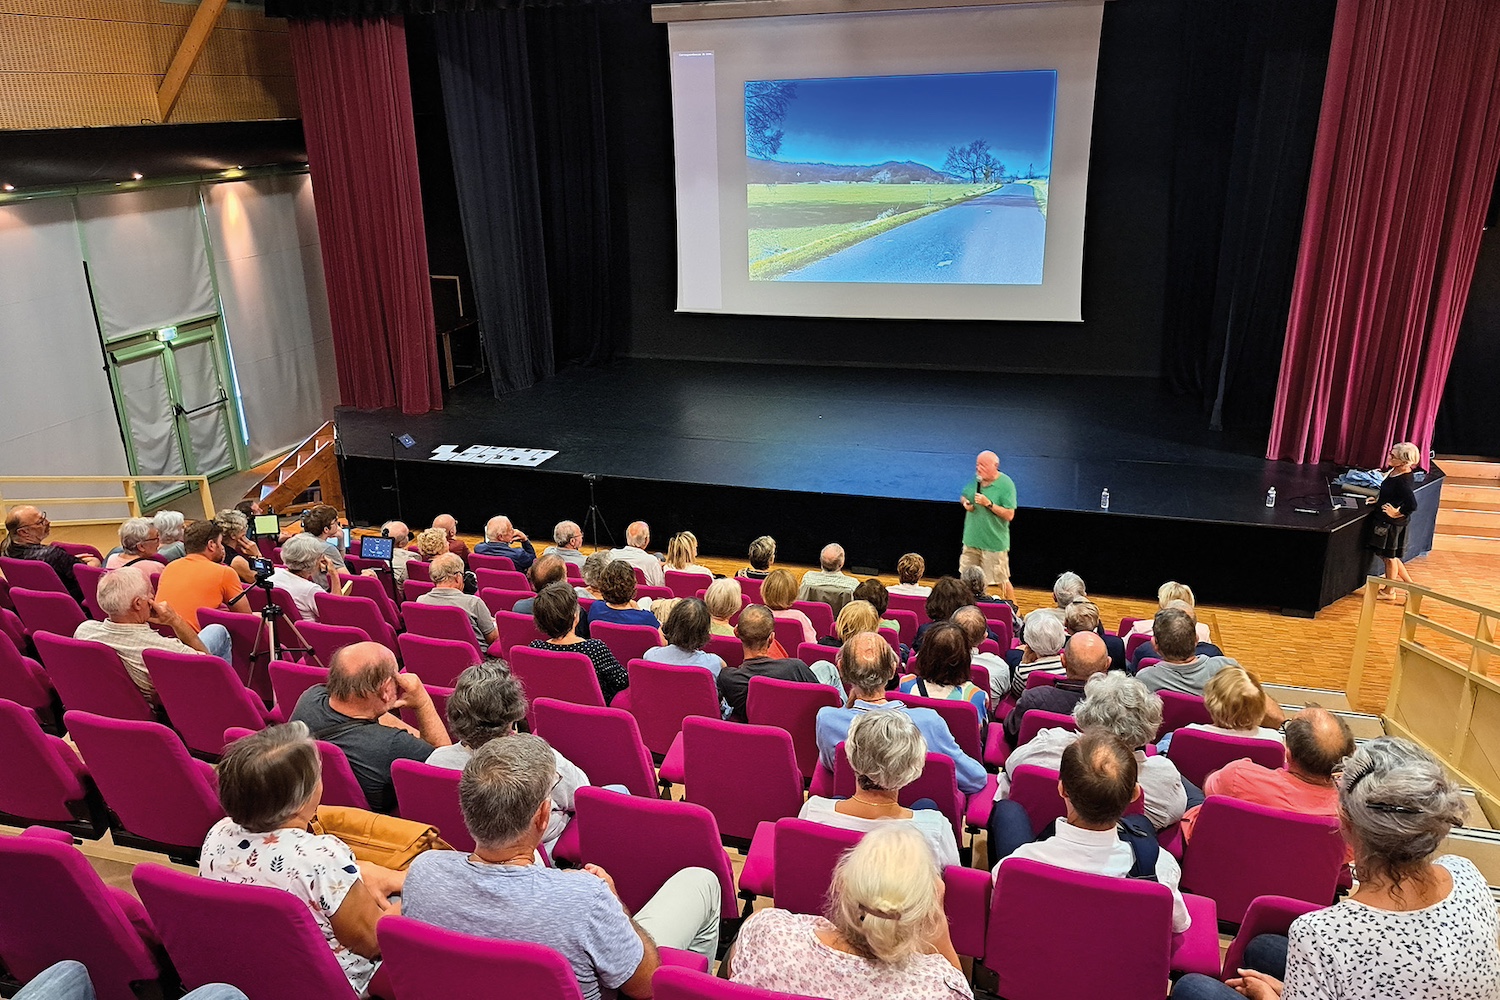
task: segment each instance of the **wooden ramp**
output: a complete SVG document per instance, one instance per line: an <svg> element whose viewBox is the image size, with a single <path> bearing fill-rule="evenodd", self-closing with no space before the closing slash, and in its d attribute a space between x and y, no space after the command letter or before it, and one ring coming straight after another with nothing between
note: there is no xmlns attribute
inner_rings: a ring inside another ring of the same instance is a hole
<svg viewBox="0 0 1500 1000"><path fill-rule="evenodd" d="M344 510L344 501L336 454L334 424L330 422L325 424L289 453L255 486L247 493L244 499L256 501L266 508L281 513L292 512L309 505L297 503L299 497L315 486L321 491L321 502Z"/></svg>
<svg viewBox="0 0 1500 1000"><path fill-rule="evenodd" d="M1435 460L1448 477L1443 486L1433 547L1437 550L1458 551L1500 555L1500 462L1438 456Z"/></svg>

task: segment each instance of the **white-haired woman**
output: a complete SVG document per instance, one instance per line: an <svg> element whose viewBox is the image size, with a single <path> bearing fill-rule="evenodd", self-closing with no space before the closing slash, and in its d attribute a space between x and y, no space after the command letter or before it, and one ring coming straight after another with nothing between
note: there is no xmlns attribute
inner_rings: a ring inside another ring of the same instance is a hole
<svg viewBox="0 0 1500 1000"><path fill-rule="evenodd" d="M121 524L118 535L121 547L109 556L104 565L105 570L115 570L126 567L134 567L142 572L154 583L164 564L155 558L161 545L161 535L152 518L136 517L128 519Z"/></svg>
<svg viewBox="0 0 1500 1000"><path fill-rule="evenodd" d="M845 740L845 752L856 778L856 790L852 798L838 799L811 796L800 811L799 818L861 832L871 831L893 821L912 825L926 836L941 866L961 864L952 823L936 808L909 809L898 804L899 791L922 775L928 749L923 736L904 711L865 712L855 719Z"/></svg>
<svg viewBox="0 0 1500 1000"><path fill-rule="evenodd" d="M1202 975L1185 976L1173 991L1173 1000L1232 1000L1240 995L1257 1000L1336 998L1340 1000L1394 1000L1419 997L1447 1000L1493 1000L1500 995L1500 918L1484 877L1468 859L1453 855L1435 856L1452 828L1463 823L1466 809L1459 790L1435 757L1414 743L1386 736L1366 743L1345 764L1339 784L1341 830L1354 851L1357 888L1346 900L1296 919L1284 940L1266 934L1251 941L1246 967L1226 984Z"/></svg>
<svg viewBox="0 0 1500 1000"><path fill-rule="evenodd" d="M160 510L155 514L153 519L159 535L159 549L157 554L169 562L181 558L185 555L184 537L185 519L183 513L173 510Z"/></svg>
<svg viewBox="0 0 1500 1000"><path fill-rule="evenodd" d="M951 942L943 905L943 881L927 839L907 824L892 824L873 830L843 856L834 872L825 916L797 914L772 908L756 912L746 921L726 962L732 981L767 990L839 1000L930 1000L973 996Z"/></svg>
<svg viewBox="0 0 1500 1000"><path fill-rule="evenodd" d="M1410 583L1414 582L1403 561L1410 515L1419 508L1415 495L1413 471L1420 459L1419 451L1413 443L1403 442L1393 446L1388 457L1389 467L1374 503L1377 511L1370 517L1370 538L1366 546L1384 561L1386 578ZM1380 588L1379 598L1399 603L1405 600L1405 594L1387 586Z"/></svg>
<svg viewBox="0 0 1500 1000"><path fill-rule="evenodd" d="M248 536L249 521L245 514L235 508L220 510L214 519L224 531L221 539L224 549L224 563L234 570L243 583L249 584L255 581L256 575L248 560L262 557L258 547Z"/></svg>
<svg viewBox="0 0 1500 1000"><path fill-rule="evenodd" d="M733 637L735 633L731 618L740 611L742 604L742 594L740 584L732 578L722 578L713 581L706 590L704 600L711 617L710 634Z"/></svg>

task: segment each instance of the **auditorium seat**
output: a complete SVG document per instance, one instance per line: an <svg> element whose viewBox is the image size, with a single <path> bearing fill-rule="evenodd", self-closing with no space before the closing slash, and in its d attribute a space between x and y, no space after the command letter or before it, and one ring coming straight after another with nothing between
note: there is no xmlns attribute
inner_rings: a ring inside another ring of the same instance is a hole
<svg viewBox="0 0 1500 1000"><path fill-rule="evenodd" d="M820 637L836 635L835 620L834 612L830 606L819 601L799 601L793 601L792 607L805 613L811 622L816 635Z"/></svg>
<svg viewBox="0 0 1500 1000"><path fill-rule="evenodd" d="M508 570L498 569L473 569L479 590L490 589L505 591L516 591L528 594L532 593L529 579L525 573L517 572L513 568Z"/></svg>
<svg viewBox="0 0 1500 1000"><path fill-rule="evenodd" d="M516 572L515 563L510 557L502 555L471 553L468 560L469 567L477 573L481 570Z"/></svg>
<svg viewBox="0 0 1500 1000"><path fill-rule="evenodd" d="M703 667L658 663L637 658L625 661L630 681L630 710L639 725L644 744L652 754L663 758L679 738L684 720L691 717L720 718L720 701L713 675Z"/></svg>
<svg viewBox="0 0 1500 1000"><path fill-rule="evenodd" d="M888 610L902 611L914 614L918 623L925 623L928 619L926 608L926 596L896 593L891 593L888 598Z"/></svg>
<svg viewBox="0 0 1500 1000"><path fill-rule="evenodd" d="M84 607L93 619L103 621L107 616L97 603L97 594L99 583L108 571L101 568L82 564L74 566L74 574L84 597Z"/></svg>
<svg viewBox="0 0 1500 1000"><path fill-rule="evenodd" d="M790 734L776 727L729 722L715 718L693 717L684 719L682 729L685 800L705 806L714 816L725 844L747 849L759 823L796 816L803 804L803 783Z"/></svg>
<svg viewBox="0 0 1500 1000"><path fill-rule="evenodd" d="M1232 761L1247 758L1267 768L1281 768L1285 759L1285 750L1282 743L1272 740L1229 736L1208 731L1184 728L1174 733L1166 755L1188 781L1201 788L1209 775Z"/></svg>
<svg viewBox="0 0 1500 1000"><path fill-rule="evenodd" d="M651 797L656 796L656 773L635 718L628 712L614 708L585 705L543 697L532 702L531 707L535 721L533 733L546 740L560 754L587 774L592 785L622 784L632 795Z"/></svg>
<svg viewBox="0 0 1500 1000"><path fill-rule="evenodd" d="M435 826L443 840L456 850L472 853L476 845L464 822L459 799L459 785L463 771L406 759L398 759L391 764L391 776L401 817Z"/></svg>
<svg viewBox="0 0 1500 1000"><path fill-rule="evenodd" d="M918 778L901 789L897 798L900 804L909 807L915 801L925 798L931 800L935 806L952 824L955 841L962 848L967 801L965 795L958 790L955 761L950 757L929 751L926 755L926 763ZM835 797L852 798L857 789L856 778L841 740L834 752L835 763L833 787ZM992 786L987 790L992 803L995 790ZM986 793L982 790L975 795L982 796Z"/></svg>
<svg viewBox="0 0 1500 1000"><path fill-rule="evenodd" d="M80 606L66 593L33 590L15 586L10 593L27 634L34 636L40 632L49 632L57 635L71 637L87 618Z"/></svg>
<svg viewBox="0 0 1500 1000"><path fill-rule="evenodd" d="M726 667L737 667L743 663L744 655L743 645L737 637L731 636L711 635L704 647L705 651L718 655L724 662Z"/></svg>
<svg viewBox="0 0 1500 1000"><path fill-rule="evenodd" d="M547 638L544 632L536 626L532 616L505 611L493 612L497 625L498 637L496 643L491 645L491 655L506 657L514 646L525 646L534 640Z"/></svg>
<svg viewBox="0 0 1500 1000"><path fill-rule="evenodd" d="M823 707L837 707L841 704L837 691L829 685L790 681L756 675L749 680L746 708L747 720L754 725L776 726L788 732L792 739L794 754L805 783L811 780L817 768L818 756L815 734L816 713Z"/></svg>
<svg viewBox="0 0 1500 1000"><path fill-rule="evenodd" d="M272 693L268 663L281 654L268 651L269 641L260 641L264 628L260 617L224 610L204 608L197 611L200 627L218 623L227 629L231 639L231 665L242 682L265 701L271 701ZM278 628L278 646L283 639L288 644L296 644L284 628Z"/></svg>
<svg viewBox="0 0 1500 1000"><path fill-rule="evenodd" d="M164 709L188 749L204 759L216 761L224 749L224 730L235 725L259 730L270 722L270 715L256 696L245 688L225 661L215 656L193 652L181 653L149 648L143 651L143 658Z"/></svg>
<svg viewBox="0 0 1500 1000"><path fill-rule="evenodd" d="M1159 691L1163 707L1163 720L1156 736L1157 742L1166 734L1192 723L1211 724L1213 721L1201 696L1172 691Z"/></svg>
<svg viewBox="0 0 1500 1000"><path fill-rule="evenodd" d="M44 733L31 711L13 702L0 700L0 822L13 826L43 825L66 831L71 835L98 840L108 827L104 805L82 760L62 738Z"/></svg>
<svg viewBox="0 0 1500 1000"><path fill-rule="evenodd" d="M623 624L599 620L590 624L590 636L607 645L619 663L628 664L631 660L643 657L647 650L665 645L658 629L654 626Z"/></svg>
<svg viewBox="0 0 1500 1000"><path fill-rule="evenodd" d="M477 652L483 652L475 635L471 617L464 609L451 605L431 605L408 601L402 605L401 612L409 632L434 638L468 642Z"/></svg>
<svg viewBox="0 0 1500 1000"><path fill-rule="evenodd" d="M39 560L28 560L0 557L0 573L4 574L8 589L11 593L17 588L67 595L69 592L52 566Z"/></svg>
<svg viewBox="0 0 1500 1000"><path fill-rule="evenodd" d="M527 725L534 725L534 700L544 697L600 707L605 705L596 670L588 656L580 652L532 648L527 645L512 648L509 658L511 672L521 684L528 700Z"/></svg>
<svg viewBox="0 0 1500 1000"><path fill-rule="evenodd" d="M275 660L269 663L267 669L274 693L275 705L273 712L274 717L283 722L289 719L302 695L308 689L327 682L328 674L327 668L314 665Z"/></svg>
<svg viewBox="0 0 1500 1000"><path fill-rule="evenodd" d="M100 643L78 640L41 631L32 637L40 657L59 694L66 709L82 711L123 719L150 721L156 718L151 706L129 676L118 655L110 648Z"/></svg>
<svg viewBox="0 0 1500 1000"><path fill-rule="evenodd" d="M1017 747L1026 745L1044 728L1062 728L1077 732L1077 724L1072 716L1031 708L1022 718L1017 740Z"/></svg>
<svg viewBox="0 0 1500 1000"><path fill-rule="evenodd" d="M740 888L747 910L756 897L772 897L775 907L789 912L821 915L824 911L834 869L842 854L862 839L863 833L792 816L762 823L756 829L741 873Z"/></svg>
<svg viewBox="0 0 1500 1000"><path fill-rule="evenodd" d="M60 703L48 674L35 659L23 655L16 645L4 634L0 634L0 699L5 699L31 710L44 729L61 733Z"/></svg>
<svg viewBox="0 0 1500 1000"><path fill-rule="evenodd" d="M304 621L298 624L298 630L309 649L303 652L302 658L304 662L313 663L327 668L336 652L345 646L357 643L371 641L371 637L364 629L346 625L327 624L322 622Z"/></svg>
<svg viewBox="0 0 1500 1000"><path fill-rule="evenodd" d="M272 587L270 598L282 611L283 620L298 624L303 617L290 593L281 587ZM259 587L252 586L245 588L246 602L252 611L259 615L264 611L267 601L265 591Z"/></svg>
<svg viewBox="0 0 1500 1000"><path fill-rule="evenodd" d="M912 611L895 608L888 608L885 618L897 622L899 636L901 643L910 647L914 639L920 621L925 620L925 610L920 617Z"/></svg>
<svg viewBox="0 0 1500 1000"><path fill-rule="evenodd" d="M453 688L459 675L467 668L481 662L481 657L472 644L454 640L433 638L412 633L404 633L398 637L404 669L416 675L426 684Z"/></svg>
<svg viewBox="0 0 1500 1000"><path fill-rule="evenodd" d="M385 646L394 653L398 653L396 630L388 620L379 603L370 597L327 593L319 593L314 596L319 622L325 625L354 627L362 630L368 638ZM325 656L322 661L326 666L329 661Z"/></svg>

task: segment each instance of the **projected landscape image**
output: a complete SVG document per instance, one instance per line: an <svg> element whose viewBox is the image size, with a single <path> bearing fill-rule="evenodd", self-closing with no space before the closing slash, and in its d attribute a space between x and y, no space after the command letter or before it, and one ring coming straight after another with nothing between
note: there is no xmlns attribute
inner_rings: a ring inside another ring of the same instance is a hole
<svg viewBox="0 0 1500 1000"><path fill-rule="evenodd" d="M1057 79L1055 70L890 77L751 81L744 85L750 280L1041 285Z"/></svg>

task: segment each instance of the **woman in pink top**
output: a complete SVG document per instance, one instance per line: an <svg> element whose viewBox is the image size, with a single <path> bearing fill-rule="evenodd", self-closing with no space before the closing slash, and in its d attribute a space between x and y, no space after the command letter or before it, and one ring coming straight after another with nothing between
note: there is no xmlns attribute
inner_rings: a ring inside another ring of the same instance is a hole
<svg viewBox="0 0 1500 1000"><path fill-rule="evenodd" d="M107 570L114 570L133 565L146 574L153 583L165 564L155 560L161 544L160 534L152 518L128 518L119 528L120 551L111 554L103 566Z"/></svg>
<svg viewBox="0 0 1500 1000"><path fill-rule="evenodd" d="M755 912L745 923L725 964L730 980L762 989L842 1000L934 1000L973 996L951 941L943 906L943 883L931 848L923 834L906 824L893 824L871 831L841 859L833 877L826 918L771 909Z"/></svg>
<svg viewBox="0 0 1500 1000"><path fill-rule="evenodd" d="M772 611L775 618L781 620L796 620L801 624L803 633L803 642L814 643L818 641L818 636L808 616L800 610L792 608L799 586L795 577L789 571L777 569L771 572L764 580L762 586L762 603Z"/></svg>

